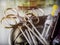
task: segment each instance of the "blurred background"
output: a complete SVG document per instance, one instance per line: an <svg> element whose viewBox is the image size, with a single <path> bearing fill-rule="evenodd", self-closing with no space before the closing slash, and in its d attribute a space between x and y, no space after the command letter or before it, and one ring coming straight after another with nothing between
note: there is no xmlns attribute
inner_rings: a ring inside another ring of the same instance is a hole
<svg viewBox="0 0 60 45"><path fill-rule="evenodd" d="M15 8L16 6L16 1L19 1L17 0L0 0L0 21L1 19L4 15L4 10L7 10L5 9L12 7L10 8ZM0 22L0 45L9 45L9 34L11 30L12 29L9 30L4 28L2 24ZM55 1L57 0L46 0L46 5L49 6L47 5L51 5L55 4ZM45 0L43 0L43 1L44 1ZM46 10L47 10L47 9L46 8Z"/></svg>
<svg viewBox="0 0 60 45"><path fill-rule="evenodd" d="M9 34L11 30L8 30L3 27L3 24L2 26L0 22L0 45L9 45ZM11 8L15 7L15 3L14 0L0 0L0 21L1 19L4 15L4 11L6 8L13 7Z"/></svg>

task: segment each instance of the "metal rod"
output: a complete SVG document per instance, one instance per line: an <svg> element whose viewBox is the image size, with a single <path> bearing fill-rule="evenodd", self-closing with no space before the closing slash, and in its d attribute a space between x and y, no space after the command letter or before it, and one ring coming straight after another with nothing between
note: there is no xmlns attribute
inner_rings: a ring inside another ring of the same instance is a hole
<svg viewBox="0 0 60 45"><path fill-rule="evenodd" d="M54 29L53 30L51 38L53 38L53 37L56 27L59 17L58 15L57 18Z"/></svg>
<svg viewBox="0 0 60 45"><path fill-rule="evenodd" d="M29 31L30 34L33 41L34 45L37 45L37 42L35 37L33 36L35 35L31 35L33 34Z"/></svg>
<svg viewBox="0 0 60 45"><path fill-rule="evenodd" d="M37 34L25 24L24 25L34 34L41 43L45 45L45 44Z"/></svg>
<svg viewBox="0 0 60 45"><path fill-rule="evenodd" d="M48 44L46 40L45 41L45 37L44 39L40 33L32 23L33 22L29 21L30 23L37 33L46 44Z"/></svg>
<svg viewBox="0 0 60 45"><path fill-rule="evenodd" d="M28 30L25 30L26 33L31 44L32 45L32 41L30 36L28 32Z"/></svg>
<svg viewBox="0 0 60 45"><path fill-rule="evenodd" d="M49 25L47 30L45 36L47 36L50 28L52 26Z"/></svg>
<svg viewBox="0 0 60 45"><path fill-rule="evenodd" d="M29 17L25 15L29 20L27 21L30 23L37 33L46 44L48 45L48 43L45 39L45 37L44 39L40 33L32 23L32 21Z"/></svg>
<svg viewBox="0 0 60 45"><path fill-rule="evenodd" d="M26 39L29 44L30 45L31 45L31 44L28 39L24 32L22 31L21 27L18 26L19 29L22 33Z"/></svg>
<svg viewBox="0 0 60 45"><path fill-rule="evenodd" d="M46 29L46 25L45 24L42 34L43 38L44 37Z"/></svg>

